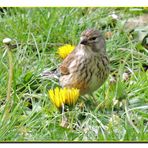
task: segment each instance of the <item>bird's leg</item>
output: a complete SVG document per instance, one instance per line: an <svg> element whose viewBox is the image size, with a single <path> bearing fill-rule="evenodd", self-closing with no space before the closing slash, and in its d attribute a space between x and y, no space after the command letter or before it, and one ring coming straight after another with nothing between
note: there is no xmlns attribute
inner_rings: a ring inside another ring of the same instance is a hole
<svg viewBox="0 0 148 148"><path fill-rule="evenodd" d="M86 108L88 108L92 110L98 105L98 100L96 96L92 93L89 95L87 95L83 96L83 100L85 100L82 102L85 102L83 106Z"/></svg>
<svg viewBox="0 0 148 148"><path fill-rule="evenodd" d="M95 111L98 111L100 109L104 109L102 110L106 109L107 106L110 105L109 100L109 90L111 89L108 89L104 92L103 97L103 101L102 101L99 103L98 104L96 107Z"/></svg>
<svg viewBox="0 0 148 148"><path fill-rule="evenodd" d="M93 102L96 106L98 103L98 97L94 94L96 93L92 93L91 95L93 99Z"/></svg>

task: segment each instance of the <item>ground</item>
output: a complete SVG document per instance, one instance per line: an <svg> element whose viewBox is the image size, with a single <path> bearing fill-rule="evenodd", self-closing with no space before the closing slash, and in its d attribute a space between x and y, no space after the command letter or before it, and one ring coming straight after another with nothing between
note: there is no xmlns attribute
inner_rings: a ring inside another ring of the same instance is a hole
<svg viewBox="0 0 148 148"><path fill-rule="evenodd" d="M147 70L148 60L148 51L146 46L142 45L140 40L135 37L128 28L124 28L124 24L128 18L132 18L138 16L147 14L147 9L143 8L67 8L62 8L2 8L0 14L0 55L1 55L0 70L0 141L45 141L51 142L56 141L77 141L81 142L88 141L106 142L113 141L119 142L123 141L127 142L138 141L147 141L148 137L148 74ZM65 114L69 117L69 127L60 127L62 115L54 106L51 102L48 96L48 90L59 85L55 80L42 79L40 75L45 68L52 69L57 67L61 60L57 53L58 47L65 44L78 45L80 33L87 28L96 28L101 30L106 39L106 46L110 61L111 72L109 77L102 87L95 92L93 96L97 99L97 104L94 103L91 95L84 99L80 98L79 102ZM6 49L2 41L6 37L10 37L17 48L12 49L14 70L13 73L13 82L11 88L11 95L12 105L7 120L4 119L7 89L9 64Z"/></svg>

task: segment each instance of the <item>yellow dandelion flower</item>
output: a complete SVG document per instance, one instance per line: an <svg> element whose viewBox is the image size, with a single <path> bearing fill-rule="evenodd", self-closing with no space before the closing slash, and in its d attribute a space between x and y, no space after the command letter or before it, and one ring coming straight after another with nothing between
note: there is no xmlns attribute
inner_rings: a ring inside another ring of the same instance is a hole
<svg viewBox="0 0 148 148"><path fill-rule="evenodd" d="M76 47L68 44L65 45L60 47L59 47L57 52L62 59L66 58L74 49Z"/></svg>
<svg viewBox="0 0 148 148"><path fill-rule="evenodd" d="M58 108L59 108L63 107L61 106L65 104L68 105L72 105L76 104L77 101L79 96L79 90L74 88L70 89L71 88L60 88L56 87L53 91L53 89L49 90L49 97L54 105Z"/></svg>

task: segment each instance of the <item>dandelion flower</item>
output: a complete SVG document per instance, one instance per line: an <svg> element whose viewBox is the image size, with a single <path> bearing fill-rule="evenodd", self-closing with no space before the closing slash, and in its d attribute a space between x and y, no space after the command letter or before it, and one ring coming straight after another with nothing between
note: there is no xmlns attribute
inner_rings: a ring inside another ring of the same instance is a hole
<svg viewBox="0 0 148 148"><path fill-rule="evenodd" d="M57 52L62 59L66 58L74 49L76 47L68 44L65 45L60 47L59 47Z"/></svg>
<svg viewBox="0 0 148 148"><path fill-rule="evenodd" d="M63 107L61 106L65 104L70 106L71 105L77 104L75 103L77 102L79 95L79 90L74 88L59 88L57 87L54 89L49 90L49 97L54 105L58 108L59 108Z"/></svg>

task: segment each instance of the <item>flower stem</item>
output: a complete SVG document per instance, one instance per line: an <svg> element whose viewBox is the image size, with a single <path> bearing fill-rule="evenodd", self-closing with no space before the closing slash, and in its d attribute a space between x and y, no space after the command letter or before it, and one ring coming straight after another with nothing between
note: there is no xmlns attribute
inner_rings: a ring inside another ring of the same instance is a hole
<svg viewBox="0 0 148 148"><path fill-rule="evenodd" d="M9 115L12 104L11 94L11 90L13 77L13 65L12 52L10 47L12 46L7 45L6 48L7 46L8 57L9 69L8 76L9 74L8 79L7 94L6 99L6 103L4 115L4 121L8 121L6 120L9 119Z"/></svg>
<svg viewBox="0 0 148 148"><path fill-rule="evenodd" d="M11 88L13 77L13 66L12 53L10 49L8 49L8 53L9 67L9 76L8 81L7 94L7 100L11 105L12 100L11 102Z"/></svg>
<svg viewBox="0 0 148 148"><path fill-rule="evenodd" d="M68 125L68 120L65 114L64 109L64 104L62 104L62 120L60 125L63 127L67 127L68 126L67 123Z"/></svg>

